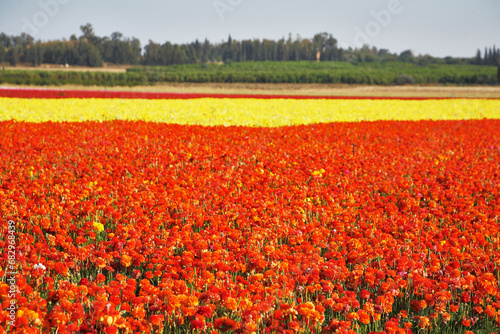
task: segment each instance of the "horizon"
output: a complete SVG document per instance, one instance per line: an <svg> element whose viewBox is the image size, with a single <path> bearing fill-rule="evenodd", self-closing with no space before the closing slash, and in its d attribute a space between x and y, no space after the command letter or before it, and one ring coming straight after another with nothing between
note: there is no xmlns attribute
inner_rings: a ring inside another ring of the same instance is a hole
<svg viewBox="0 0 500 334"><path fill-rule="evenodd" d="M327 32L337 39L340 49L361 48L364 44L398 54L411 49L415 56L428 54L435 57L473 58L478 49L483 53L485 47L500 46L500 20L496 20L495 14L500 12L500 2L493 0L482 0L479 6L463 0L459 1L444 0L437 4L429 0L416 1L408 0L359 0L355 4L346 0L340 0L328 3L318 0L313 3L277 0L271 4L256 0L251 3L243 0L195 0L190 4L176 2L166 3L159 0L153 0L141 4L128 0L124 1L110 0L103 2L89 0L85 4L71 0L25 0L15 3L0 3L0 31L9 35L19 35L24 32L43 42L54 40L68 40L71 35L81 36L80 27L88 23L92 25L97 36L109 36L114 32L121 32L124 37L140 39L142 50L150 40L156 43L188 44L197 40L202 41L207 40L215 44L227 41L229 35L235 40L261 39L276 40L291 37L311 38L318 33Z"/></svg>

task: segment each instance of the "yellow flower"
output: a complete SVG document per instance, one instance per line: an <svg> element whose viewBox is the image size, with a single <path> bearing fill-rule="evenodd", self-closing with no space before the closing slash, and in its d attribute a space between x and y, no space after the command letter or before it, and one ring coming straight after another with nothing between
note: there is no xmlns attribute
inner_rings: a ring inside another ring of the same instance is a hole
<svg viewBox="0 0 500 334"><path fill-rule="evenodd" d="M318 170L320 171L313 171L312 174L314 176L320 175L326 172L324 171L326 170L322 169Z"/></svg>
<svg viewBox="0 0 500 334"><path fill-rule="evenodd" d="M99 231L97 232L102 232L104 229L104 225L100 223L96 222L94 222L93 225L94 230Z"/></svg>
<svg viewBox="0 0 500 334"><path fill-rule="evenodd" d="M136 120L176 124L221 125L237 125L271 127L315 123L369 121L381 120L456 120L465 119L500 118L500 100L474 99L412 100L330 99L275 99L239 98L161 99L157 100L137 99L38 99L0 98L0 121L11 120L34 122L61 121L79 122L83 121Z"/></svg>

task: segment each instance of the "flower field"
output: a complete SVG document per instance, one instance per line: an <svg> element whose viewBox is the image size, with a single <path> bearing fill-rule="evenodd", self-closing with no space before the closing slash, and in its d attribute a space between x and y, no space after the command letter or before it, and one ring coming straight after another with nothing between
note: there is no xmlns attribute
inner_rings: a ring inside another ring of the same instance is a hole
<svg viewBox="0 0 500 334"><path fill-rule="evenodd" d="M0 285L0 333L456 333L495 333L500 325L500 100L464 99L327 99L196 96L103 96L91 93L56 96L49 92L3 90L0 100ZM15 259L9 256L11 236L15 235ZM17 272L14 284L6 278L13 271Z"/></svg>
<svg viewBox="0 0 500 334"><path fill-rule="evenodd" d="M271 127L336 122L350 122L384 120L453 120L498 118L500 113L500 99L428 99L422 98L400 99L374 98L348 98L269 96L234 95L180 94L74 91L63 92L40 90L0 90L0 109L0 120L14 120L30 122L65 121L74 122L120 120L138 121L138 120L189 125L261 126ZM41 97L34 99L25 99L30 96Z"/></svg>

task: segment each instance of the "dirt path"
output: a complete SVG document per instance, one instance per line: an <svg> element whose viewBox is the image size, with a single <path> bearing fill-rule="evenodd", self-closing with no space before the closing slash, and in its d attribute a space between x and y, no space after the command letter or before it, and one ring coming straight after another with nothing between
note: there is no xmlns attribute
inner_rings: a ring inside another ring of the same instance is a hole
<svg viewBox="0 0 500 334"><path fill-rule="evenodd" d="M71 85L38 87L40 88L63 89L97 90L154 92L198 93L219 94L270 94L293 95L313 95L336 96L382 96L405 97L466 97L489 98L500 98L500 86L470 86L466 87L460 86L377 86L355 85L311 84L254 84L238 83L234 84L216 83L203 83L199 84L191 83L166 83L155 86L120 87L84 86ZM34 86L24 86L3 84L2 87L34 88Z"/></svg>

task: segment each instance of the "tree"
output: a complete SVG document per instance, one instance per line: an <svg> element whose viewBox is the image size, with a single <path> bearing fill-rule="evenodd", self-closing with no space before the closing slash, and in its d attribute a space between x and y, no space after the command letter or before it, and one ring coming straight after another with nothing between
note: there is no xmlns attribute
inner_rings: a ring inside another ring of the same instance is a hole
<svg viewBox="0 0 500 334"><path fill-rule="evenodd" d="M89 42L95 45L98 39L94 32L94 30L91 24L89 23L85 24L87 25L80 26L80 29L82 33L83 34L81 38L83 38L87 40Z"/></svg>
<svg viewBox="0 0 500 334"><path fill-rule="evenodd" d="M404 62L412 62L414 58L414 56L411 50L407 50L400 53L402 54L399 55L399 59Z"/></svg>
<svg viewBox="0 0 500 334"><path fill-rule="evenodd" d="M19 62L19 55L18 48L17 46L14 46L10 47L7 53L7 59L10 63L13 66L17 66L17 65Z"/></svg>
<svg viewBox="0 0 500 334"><path fill-rule="evenodd" d="M28 34L23 32L21 35L17 36L13 36L11 37L11 41L13 46L18 46L25 47L29 45L33 44L35 38Z"/></svg>
<svg viewBox="0 0 500 334"><path fill-rule="evenodd" d="M5 47L0 43L0 64L4 62L5 61L6 55Z"/></svg>
<svg viewBox="0 0 500 334"><path fill-rule="evenodd" d="M155 43L151 40L149 40L149 42L145 47L145 52L144 56L143 61L145 65L155 65L159 64L160 60L160 53L161 45Z"/></svg>
<svg viewBox="0 0 500 334"><path fill-rule="evenodd" d="M326 42L326 60L341 60L341 58L339 58L339 54L338 41L330 34L327 39Z"/></svg>
<svg viewBox="0 0 500 334"><path fill-rule="evenodd" d="M85 66L89 66L93 67L102 66L102 58L97 47L86 41L81 41L78 46L78 65Z"/></svg>
<svg viewBox="0 0 500 334"><path fill-rule="evenodd" d="M116 64L123 64L125 63L127 58L128 58L128 54L127 46L125 41L122 41L123 34L119 32L112 32L111 37L110 46L111 56L109 60L110 61Z"/></svg>
<svg viewBox="0 0 500 334"><path fill-rule="evenodd" d="M499 83L500 85L500 54L498 54L497 57L496 61L497 63L497 83Z"/></svg>
<svg viewBox="0 0 500 334"><path fill-rule="evenodd" d="M5 48L10 48L8 47L12 46L11 37L5 34L6 33L1 33L0 36L0 45L1 45Z"/></svg>
<svg viewBox="0 0 500 334"><path fill-rule="evenodd" d="M173 49L172 58L172 63L177 64L183 64L187 62L187 57L185 52L183 48L177 44L175 44Z"/></svg>
<svg viewBox="0 0 500 334"><path fill-rule="evenodd" d="M234 51L233 41L231 35L229 35L228 38L228 40L224 47L223 54L223 61L225 62L229 60L231 61L235 60L234 57L235 56Z"/></svg>
<svg viewBox="0 0 500 334"><path fill-rule="evenodd" d="M136 38L132 38L129 42L131 49L130 60L130 64L135 64L139 62L141 56L142 50L140 40Z"/></svg>
<svg viewBox="0 0 500 334"><path fill-rule="evenodd" d="M39 41L38 43L31 45L28 49L26 56L26 61L30 63L34 66L38 66L43 62L44 54L44 48Z"/></svg>
<svg viewBox="0 0 500 334"><path fill-rule="evenodd" d="M482 64L481 53L481 52L478 48L475 59L475 64L479 65Z"/></svg>
<svg viewBox="0 0 500 334"><path fill-rule="evenodd" d="M325 32L314 35L312 42L312 43L317 60L318 61L320 60L321 54L327 51L327 49L332 50L336 49L336 46L337 42L332 36Z"/></svg>

